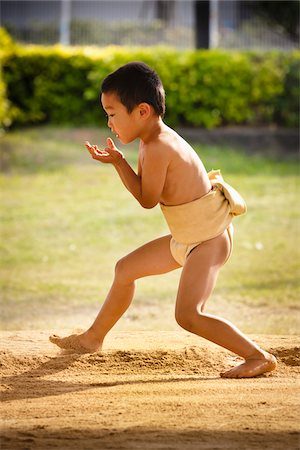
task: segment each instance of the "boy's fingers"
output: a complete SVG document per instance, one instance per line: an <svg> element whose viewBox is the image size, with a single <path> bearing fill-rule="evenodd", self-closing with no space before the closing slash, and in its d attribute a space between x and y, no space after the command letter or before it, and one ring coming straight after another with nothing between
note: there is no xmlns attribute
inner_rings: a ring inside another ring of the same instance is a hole
<svg viewBox="0 0 300 450"><path fill-rule="evenodd" d="M106 159L109 155L110 156L109 150L111 149L107 148L104 150L97 147L99 146L95 145L91 145L87 140L84 145L87 148L93 159L97 159L101 160L102 158Z"/></svg>
<svg viewBox="0 0 300 450"><path fill-rule="evenodd" d="M111 138L107 138L107 145L109 149L115 150L117 149L115 145L113 140Z"/></svg>
<svg viewBox="0 0 300 450"><path fill-rule="evenodd" d="M89 149L99 150L98 146L96 145L91 145L87 140L84 145Z"/></svg>
<svg viewBox="0 0 300 450"><path fill-rule="evenodd" d="M116 148L113 142L113 141L108 138L107 141L108 146L105 150L101 149L96 145L91 145L87 140L85 143L86 148L93 153L101 154L105 155L109 154L108 151L109 150L115 150Z"/></svg>
<svg viewBox="0 0 300 450"><path fill-rule="evenodd" d="M92 157L96 156L95 155L99 156L101 153L100 151L95 148L96 147L86 143L85 145Z"/></svg>

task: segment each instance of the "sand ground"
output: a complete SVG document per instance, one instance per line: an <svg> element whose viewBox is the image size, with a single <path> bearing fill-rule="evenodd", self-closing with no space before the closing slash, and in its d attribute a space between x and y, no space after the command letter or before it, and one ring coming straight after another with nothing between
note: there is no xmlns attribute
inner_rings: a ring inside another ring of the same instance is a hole
<svg viewBox="0 0 300 450"><path fill-rule="evenodd" d="M290 450L299 449L299 409L300 337L290 336L252 336L258 343L275 354L279 361L278 371L270 375L246 380L227 380L219 378L219 371L234 365L239 359L224 350L182 330L175 332L111 332L101 353L82 355L63 353L47 340L52 331L39 331L1 332L2 407L1 416L2 439L0 447L4 450L42 450L46 449L77 450L113 449L144 450L212 450L216 449L249 450ZM62 336L73 330L62 330Z"/></svg>

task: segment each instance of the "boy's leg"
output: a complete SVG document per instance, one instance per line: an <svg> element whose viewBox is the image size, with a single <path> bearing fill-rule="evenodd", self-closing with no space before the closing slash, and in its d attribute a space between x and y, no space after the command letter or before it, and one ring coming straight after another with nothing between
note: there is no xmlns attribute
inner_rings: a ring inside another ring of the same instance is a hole
<svg viewBox="0 0 300 450"><path fill-rule="evenodd" d="M226 372L221 376L238 378L243 377L251 377L276 369L276 359L272 356L262 350L228 321L203 313L204 305L206 301L209 297L215 285L219 271L227 257L229 253L230 245L227 231L220 236L205 242L196 247L188 257L182 272L178 293L176 305L176 320L182 327L219 345L243 357L246 361L237 367Z"/></svg>
<svg viewBox="0 0 300 450"><path fill-rule="evenodd" d="M170 242L171 236L169 235L150 242L137 249L123 258L116 264L114 280L106 299L101 308L92 326L84 333L80 335L74 335L63 338L56 336L51 336L49 340L62 348L69 348L81 351L94 351L100 348L105 336L108 332L128 308L133 298L135 286L135 280L146 276L162 274L171 271L180 267L178 263L173 258L170 251Z"/></svg>

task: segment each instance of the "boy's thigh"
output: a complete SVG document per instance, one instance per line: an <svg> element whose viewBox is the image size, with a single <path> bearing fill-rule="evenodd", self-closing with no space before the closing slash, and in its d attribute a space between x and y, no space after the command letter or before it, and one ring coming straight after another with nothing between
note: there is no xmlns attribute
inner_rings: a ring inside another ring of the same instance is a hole
<svg viewBox="0 0 300 450"><path fill-rule="evenodd" d="M214 287L220 270L227 258L230 248L230 244L227 233L223 234L213 239L204 242L194 249L188 257L182 271L177 297L177 307L184 306L186 308L191 307L192 310L206 301L212 292Z"/></svg>
<svg viewBox="0 0 300 450"><path fill-rule="evenodd" d="M151 275L163 274L181 267L174 259L170 250L170 245L171 235L167 235L149 242L138 248L121 259L117 264L116 270L127 274L131 278L135 279Z"/></svg>

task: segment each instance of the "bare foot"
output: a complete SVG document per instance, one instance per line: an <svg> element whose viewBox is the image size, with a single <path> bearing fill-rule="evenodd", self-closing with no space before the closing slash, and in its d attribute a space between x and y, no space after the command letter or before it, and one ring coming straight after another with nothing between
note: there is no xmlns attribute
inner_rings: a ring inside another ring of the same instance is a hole
<svg viewBox="0 0 300 450"><path fill-rule="evenodd" d="M261 359L251 359L245 360L245 362L227 371L220 374L222 378L248 378L255 377L264 373L270 372L276 369L277 365L276 358L272 355L266 352L264 352Z"/></svg>
<svg viewBox="0 0 300 450"><path fill-rule="evenodd" d="M102 348L100 342L94 338L90 336L88 332L80 334L73 334L69 336L63 338L56 335L49 336L49 339L52 343L63 349L75 351L77 353L93 353Z"/></svg>

